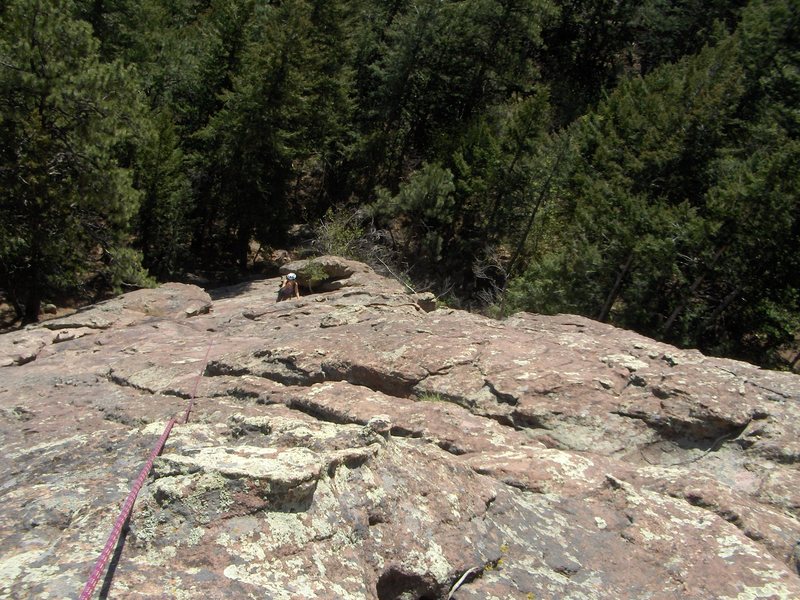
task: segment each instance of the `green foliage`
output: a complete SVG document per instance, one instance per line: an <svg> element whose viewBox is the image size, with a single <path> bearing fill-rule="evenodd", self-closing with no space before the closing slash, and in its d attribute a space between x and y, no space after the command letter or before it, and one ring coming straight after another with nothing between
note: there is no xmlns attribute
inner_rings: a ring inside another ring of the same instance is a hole
<svg viewBox="0 0 800 600"><path fill-rule="evenodd" d="M155 287L155 281L142 268L142 254L131 247L123 246L121 247L111 247L106 250L109 267L108 271L110 288L112 292L118 294L124 291L129 291L129 287Z"/></svg>
<svg viewBox="0 0 800 600"><path fill-rule="evenodd" d="M528 94L535 83L534 49L541 45L541 24L553 8L549 1L513 0L472 0L465 2L445 2L426 0L418 3L397 3L395 11L388 15L386 29L369 51L360 51L373 57L368 66L362 69L363 89L360 117L368 131L363 150L392 188L402 175L409 160L415 158L434 162L433 152L450 150L453 137L458 138L460 129L484 111L516 94Z"/></svg>
<svg viewBox="0 0 800 600"><path fill-rule="evenodd" d="M256 14L247 28L246 45L242 55L242 70L233 78L232 89L223 95L224 104L198 136L204 145L203 168L209 186L208 193L221 217L219 233L225 244L219 251L227 252L242 268L246 268L249 243L252 238L265 242L274 236L279 239L286 225L285 192L290 171L294 137L289 123L300 102L302 47L297 44L297 33L307 25L307 14L294 10L298 3L288 2L277 8L265 7Z"/></svg>
<svg viewBox="0 0 800 600"><path fill-rule="evenodd" d="M642 70L645 74L663 64L676 61L685 56L698 53L705 45L717 43L736 28L742 8L748 4L747 0L646 0L640 3L631 21L637 31L636 40L642 55Z"/></svg>
<svg viewBox="0 0 800 600"><path fill-rule="evenodd" d="M327 280L329 277L327 272L322 264L314 261L309 261L299 272L304 282L313 290L314 287Z"/></svg>
<svg viewBox="0 0 800 600"><path fill-rule="evenodd" d="M427 402L447 402L447 400L442 394L435 392L424 392L418 396L418 401Z"/></svg>
<svg viewBox="0 0 800 600"><path fill-rule="evenodd" d="M345 3L316 3L293 0L273 5L256 5L241 31L239 60L240 66L230 76L230 89L221 93L222 105L195 137L198 144L198 169L201 173L200 206L207 229L202 235L209 237L209 228L222 243L216 250L228 255L245 268L248 244L252 238L263 243L281 243L293 209L289 188L291 180L305 177L305 172L337 163L347 143L345 121L349 113L348 82L349 70L338 61L348 53L342 30L347 21L326 23L325 18L334 20L345 12Z"/></svg>
<svg viewBox="0 0 800 600"><path fill-rule="evenodd" d="M630 327L672 342L777 365L777 349L797 333L798 295L798 135L800 131L800 17L794 0L569 0L286 0L278 3L249 0L8 0L0 6L0 284L19 312L33 319L42 295L101 282L114 287L148 283L140 262L158 279L172 278L186 269L245 270L251 242L279 248L291 224L320 222L316 243L324 251L369 261L390 256L419 287L434 289L451 304L498 314L510 310L571 311Z"/></svg>
<svg viewBox="0 0 800 600"><path fill-rule="evenodd" d="M717 43L735 28L741 9L748 0L572 0L568 2L559 0L557 4L561 11L549 22L544 34L547 51L540 58L545 75L552 83L557 118L560 123L568 123L583 114L630 74L646 74L665 64L678 61L685 56L697 53L705 46Z"/></svg>
<svg viewBox="0 0 800 600"><path fill-rule="evenodd" d="M379 189L377 193L378 198L373 209L376 217L384 219L402 217L408 220L409 230L405 243L408 253L418 253L427 260L434 263L441 260L446 233L457 217L453 193L455 189L452 172L436 164L425 164L404 183L397 194L393 196L385 189Z"/></svg>
<svg viewBox="0 0 800 600"><path fill-rule="evenodd" d="M630 0L573 0L556 2L560 10L544 32L547 51L542 53L542 64L546 75L552 83L556 98L556 106L560 121L568 122L579 116L599 99L603 91L612 87L623 72L631 67L628 50L635 40L633 21L638 2Z"/></svg>
<svg viewBox="0 0 800 600"><path fill-rule="evenodd" d="M72 18L73 4L67 0L13 0L5 5L0 23L0 147L0 280L27 321L36 320L42 295L82 283L94 272L115 283L141 283L144 275L134 256L129 251L116 252L128 244L128 226L139 205L139 193L133 188L130 170L124 166L126 142L131 141L141 108L133 86L133 72L118 62L104 63L98 57L98 46L87 23Z"/></svg>
<svg viewBox="0 0 800 600"><path fill-rule="evenodd" d="M703 237L703 224L698 221L698 208L704 193L703 169L711 158L709 154L722 135L718 129L725 125L729 99L740 94L741 71L735 63L731 44L727 44L678 66L664 68L645 79L629 79L592 114L575 124L569 133L574 150L559 183L561 200L550 222L561 230L556 247L532 264L523 280L511 286L512 306L525 306L546 312L573 311L606 320L616 310L615 321L652 333L658 332L664 288L692 276L681 271L680 256L693 255L698 249L693 245ZM710 114L716 117L710 128Z"/></svg>
<svg viewBox="0 0 800 600"><path fill-rule="evenodd" d="M315 242L318 249L322 254L340 256L355 260L365 260L366 258L363 246L365 231L362 221L363 217L360 213L348 210L342 207L328 209L316 230L316 237Z"/></svg>
<svg viewBox="0 0 800 600"><path fill-rule="evenodd" d="M548 244L509 287L510 310L523 308L543 312L576 312L616 323L678 343L775 365L777 348L790 341L797 330L798 263L794 249L798 241L798 162L797 113L791 107L797 98L797 18L792 19L786 2L751 2L739 31L677 64L663 66L646 77L625 80L596 110L574 124L568 133L573 149L557 182L559 202L548 207Z"/></svg>
<svg viewBox="0 0 800 600"><path fill-rule="evenodd" d="M136 186L142 193L142 202L136 221L138 244L144 255L144 263L152 274L161 279L166 279L178 273L186 262L191 233L188 221L191 206L190 183L186 174L184 154L178 145L179 141L171 116L167 111L163 110L153 114L149 123L152 127L144 129L138 150Z"/></svg>

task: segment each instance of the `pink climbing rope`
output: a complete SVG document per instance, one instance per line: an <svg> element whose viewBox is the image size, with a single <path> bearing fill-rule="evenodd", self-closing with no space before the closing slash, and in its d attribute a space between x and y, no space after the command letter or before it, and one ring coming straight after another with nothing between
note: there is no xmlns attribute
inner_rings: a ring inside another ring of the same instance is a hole
<svg viewBox="0 0 800 600"><path fill-rule="evenodd" d="M183 424L188 423L189 418L194 402L200 378L205 370L213 343L213 337L208 345L205 356L203 360L203 366L201 371L195 379L194 386L190 396L190 400L184 415Z"/></svg>
<svg viewBox="0 0 800 600"><path fill-rule="evenodd" d="M155 460L161 452L177 420L173 415L167 423L163 432L156 445L153 449L146 463L141 470L122 507L104 547L94 565L89 578L80 595L78 600L90 600L121 534L122 530L130 515L137 497L153 466ZM213 338L208 345L201 370L196 377L187 408L184 415L183 424L188 423L189 416L193 406L200 378L205 370L213 341Z"/></svg>
<svg viewBox="0 0 800 600"><path fill-rule="evenodd" d="M89 600L102 575L107 562L112 553L126 521L127 521L139 492L149 474L155 460L160 453L176 421L173 416L169 421L145 465L141 471L124 503L105 545L93 568L90 576L79 598L81 600Z"/></svg>

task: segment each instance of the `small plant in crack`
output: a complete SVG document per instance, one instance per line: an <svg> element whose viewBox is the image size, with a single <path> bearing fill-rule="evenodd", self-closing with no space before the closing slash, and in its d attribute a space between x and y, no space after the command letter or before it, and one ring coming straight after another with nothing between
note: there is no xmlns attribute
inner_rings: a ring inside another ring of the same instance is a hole
<svg viewBox="0 0 800 600"><path fill-rule="evenodd" d="M418 401L427 402L447 402L447 398L441 394L436 392L425 392L417 396Z"/></svg>
<svg viewBox="0 0 800 600"><path fill-rule="evenodd" d="M490 562L484 566L483 571L484 573L488 572L497 571L501 570L505 561L502 556L495 561Z"/></svg>
<svg viewBox="0 0 800 600"><path fill-rule="evenodd" d="M327 280L329 276L323 265L317 262L311 261L300 270L300 274L311 292L314 293L314 288Z"/></svg>
<svg viewBox="0 0 800 600"><path fill-rule="evenodd" d="M482 571L484 572L498 571L501 570L506 562L507 554L509 550L509 547L507 543L503 543L499 548L501 556L494 561L487 563Z"/></svg>

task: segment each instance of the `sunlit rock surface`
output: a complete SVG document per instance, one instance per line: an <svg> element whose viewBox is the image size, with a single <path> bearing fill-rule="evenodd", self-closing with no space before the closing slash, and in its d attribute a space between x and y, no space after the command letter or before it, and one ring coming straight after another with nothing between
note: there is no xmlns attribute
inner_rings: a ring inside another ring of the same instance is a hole
<svg viewBox="0 0 800 600"><path fill-rule="evenodd" d="M580 317L520 314L502 322L448 309L433 310L432 298L417 294L359 264L328 256L317 263L331 276L300 299L275 303L278 280L252 282L212 292L177 284L135 292L64 318L0 336L0 437L4 459L0 467L0 598L75 598L82 588L134 479L171 416L182 416L192 395L197 396L188 424L177 424L137 501L128 530L100 591L109 598L428 599L800 599L800 404L800 378L676 348Z"/></svg>

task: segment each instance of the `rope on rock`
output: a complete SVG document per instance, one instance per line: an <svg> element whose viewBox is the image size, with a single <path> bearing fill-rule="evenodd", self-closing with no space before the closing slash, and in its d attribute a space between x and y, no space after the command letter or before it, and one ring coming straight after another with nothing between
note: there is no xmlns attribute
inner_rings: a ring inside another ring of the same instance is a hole
<svg viewBox="0 0 800 600"><path fill-rule="evenodd" d="M189 418L194 402L200 378L205 370L213 343L213 337L208 345L203 361L203 366L200 372L195 379L194 386L190 395L190 400L184 415L183 424L188 423Z"/></svg>
<svg viewBox="0 0 800 600"><path fill-rule="evenodd" d="M103 573L107 562L115 547L124 525L129 517L138 494L151 469L156 458L160 453L176 421L173 416L169 421L145 465L142 469L126 499L103 549L94 566L90 576L79 598L81 600L89 600L93 593Z"/></svg>
<svg viewBox="0 0 800 600"><path fill-rule="evenodd" d="M472 567L465 572L461 577L452 587L448 593L447 600L451 600L454 594L461 586L467 578L467 577L473 573L481 570L481 567Z"/></svg>
<svg viewBox="0 0 800 600"><path fill-rule="evenodd" d="M151 471L155 460L161 452L177 420L174 415L167 423L163 432L134 483L125 501L108 537L105 545L94 565L88 580L79 596L79 600L89 600L92 596L118 541L122 531L132 512L133 507L139 493ZM194 403L199 381L205 371L213 340L208 345L201 370L197 375L183 419L183 424L187 423Z"/></svg>

